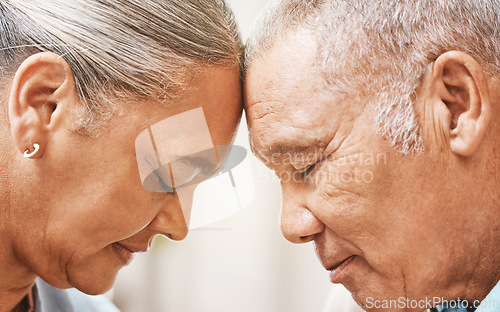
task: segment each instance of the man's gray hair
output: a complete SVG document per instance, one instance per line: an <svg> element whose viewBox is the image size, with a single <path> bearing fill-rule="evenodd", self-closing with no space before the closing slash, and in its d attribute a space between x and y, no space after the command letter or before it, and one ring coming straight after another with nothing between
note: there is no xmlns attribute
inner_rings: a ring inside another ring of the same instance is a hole
<svg viewBox="0 0 500 312"><path fill-rule="evenodd" d="M224 0L43 0L0 0L0 78L12 75L23 60L29 55L43 51L50 51L62 56L66 60L73 71L80 97L86 108L81 121L84 128L89 129L95 118L109 113L112 109L113 98L156 99L164 101L172 98L188 88L187 78L199 67L214 65L235 66L242 63L242 44L232 12Z"/></svg>
<svg viewBox="0 0 500 312"><path fill-rule="evenodd" d="M417 153L424 149L420 133L419 121L413 107L416 97L416 91L428 66L445 52L455 50L471 54L483 67L488 76L497 76L500 69L500 0L383 0L379 1L365 0L281 0L273 3L260 18L247 44L245 67L249 67L254 59L258 58L278 40L298 27L309 28L319 42L319 48L316 64L329 87L340 96L357 96L377 107L379 132L404 154Z"/></svg>

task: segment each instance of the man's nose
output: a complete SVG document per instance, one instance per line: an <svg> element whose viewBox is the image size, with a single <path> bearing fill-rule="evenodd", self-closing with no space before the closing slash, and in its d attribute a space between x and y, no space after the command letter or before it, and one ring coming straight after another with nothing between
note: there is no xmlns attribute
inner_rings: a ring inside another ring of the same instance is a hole
<svg viewBox="0 0 500 312"><path fill-rule="evenodd" d="M172 200L163 204L163 206L155 217L148 226L151 230L157 233L165 236L173 240L177 241L182 240L187 236L188 232L188 225L185 218L183 211L180 204L178 200Z"/></svg>
<svg viewBox="0 0 500 312"><path fill-rule="evenodd" d="M281 230L284 237L291 242L297 244L306 243L314 239L315 235L324 231L325 226L313 213L306 204L306 196L308 191L305 185L296 183L282 183L282 194L281 225Z"/></svg>

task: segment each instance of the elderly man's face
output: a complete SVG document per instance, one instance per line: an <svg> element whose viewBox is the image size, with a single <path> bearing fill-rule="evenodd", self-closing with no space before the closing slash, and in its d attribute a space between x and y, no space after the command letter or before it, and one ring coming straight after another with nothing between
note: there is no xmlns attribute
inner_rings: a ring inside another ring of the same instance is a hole
<svg viewBox="0 0 500 312"><path fill-rule="evenodd" d="M372 298L381 300L401 298L418 299L439 295L446 297L462 287L475 269L475 264L470 261L480 248L473 238L464 239L457 229L463 226L467 216L457 210L459 198L449 181L455 179L427 154L419 156L401 156L388 142L378 135L374 109L364 104L364 99L342 99L324 86L321 75L313 66L317 49L313 40L303 32L290 36L256 59L249 68L245 85L245 100L253 151L281 180L283 199L281 214L281 229L285 238L295 243L314 241L318 255L324 267L331 272L331 282L345 285L359 304L367 306Z"/></svg>

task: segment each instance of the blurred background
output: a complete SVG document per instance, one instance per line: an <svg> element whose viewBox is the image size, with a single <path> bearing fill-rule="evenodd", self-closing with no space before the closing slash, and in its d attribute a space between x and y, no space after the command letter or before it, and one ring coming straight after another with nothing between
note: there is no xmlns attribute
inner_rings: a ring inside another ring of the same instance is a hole
<svg viewBox="0 0 500 312"><path fill-rule="evenodd" d="M122 312L280 312L318 312L323 311L328 295L333 286L329 283L329 273L325 271L316 257L312 244L297 246L285 241L279 230L279 211L281 203L281 192L279 182L272 172L259 163L253 155L249 155L254 176L256 197L250 206L229 218L203 229L191 231L183 242L173 242L161 237L156 239L152 250L146 254L138 255L131 265L123 269L120 273L115 287L109 295ZM253 22L268 1L264 0L229 0L235 13L243 38L246 39ZM244 117L235 143L249 150L247 126Z"/></svg>

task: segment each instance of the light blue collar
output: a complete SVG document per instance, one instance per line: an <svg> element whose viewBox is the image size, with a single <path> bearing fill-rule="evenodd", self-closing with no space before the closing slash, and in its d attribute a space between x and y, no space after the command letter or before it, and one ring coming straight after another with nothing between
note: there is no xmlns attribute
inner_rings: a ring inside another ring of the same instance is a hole
<svg viewBox="0 0 500 312"><path fill-rule="evenodd" d="M463 312L474 311L474 308L478 308L474 312L500 312L500 281L488 295L481 303L472 303L464 301L454 301L448 302L434 308L432 311L441 312ZM467 309L469 306L469 310Z"/></svg>
<svg viewBox="0 0 500 312"><path fill-rule="evenodd" d="M500 312L500 280L497 284L489 294L481 303L479 307L476 311L477 312Z"/></svg>
<svg viewBox="0 0 500 312"><path fill-rule="evenodd" d="M447 302L432 309L432 311L441 312L467 312L471 311L467 309L471 304L465 301L464 301L456 300L458 301L453 301Z"/></svg>

